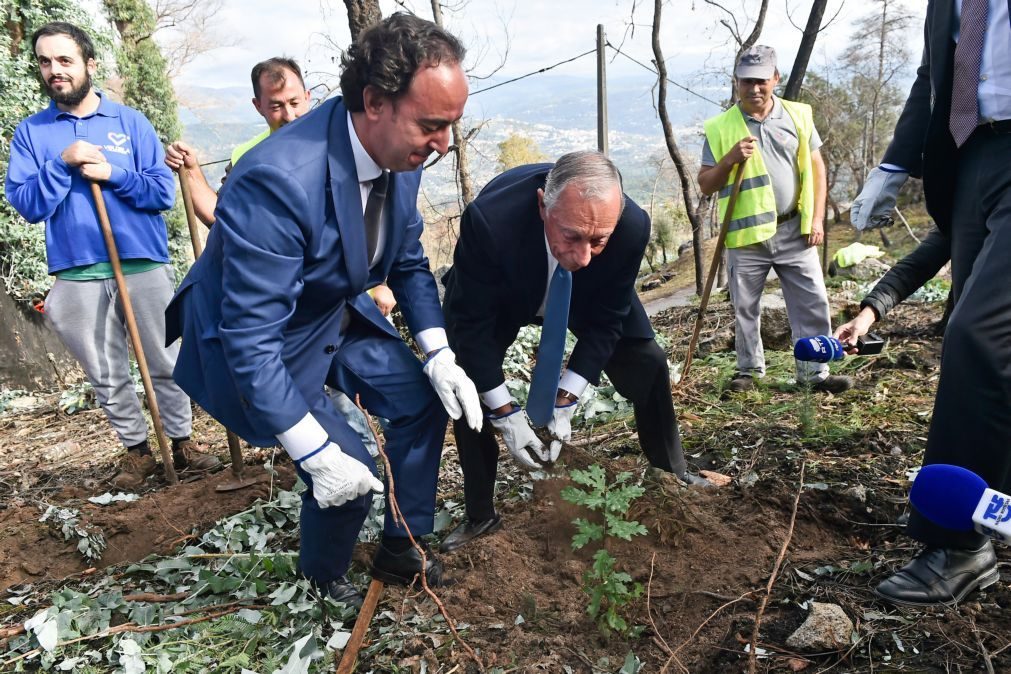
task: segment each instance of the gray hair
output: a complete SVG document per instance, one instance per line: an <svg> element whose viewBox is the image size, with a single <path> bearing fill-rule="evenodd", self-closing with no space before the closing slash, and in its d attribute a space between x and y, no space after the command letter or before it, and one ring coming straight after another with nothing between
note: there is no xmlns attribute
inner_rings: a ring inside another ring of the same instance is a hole
<svg viewBox="0 0 1011 674"><path fill-rule="evenodd" d="M616 185L621 191L622 183L621 175L617 168L606 155L594 150L588 150L568 153L559 158L547 175L543 198L545 210L550 210L566 187L571 183L576 183L581 197L585 200L603 200L609 196ZM624 197L622 193L622 211L624 206Z"/></svg>

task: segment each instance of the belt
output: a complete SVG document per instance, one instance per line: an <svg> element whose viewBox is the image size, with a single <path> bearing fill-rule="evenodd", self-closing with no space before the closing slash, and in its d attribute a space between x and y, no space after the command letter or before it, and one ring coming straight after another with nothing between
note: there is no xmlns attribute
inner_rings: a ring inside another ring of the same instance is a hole
<svg viewBox="0 0 1011 674"><path fill-rule="evenodd" d="M1011 134L1011 119L1005 119L1003 120L985 121L978 125L975 131L981 133L992 135L998 135Z"/></svg>
<svg viewBox="0 0 1011 674"><path fill-rule="evenodd" d="M794 218L799 214L799 210L795 208L791 211L789 213L783 214L777 216L777 225L788 221Z"/></svg>

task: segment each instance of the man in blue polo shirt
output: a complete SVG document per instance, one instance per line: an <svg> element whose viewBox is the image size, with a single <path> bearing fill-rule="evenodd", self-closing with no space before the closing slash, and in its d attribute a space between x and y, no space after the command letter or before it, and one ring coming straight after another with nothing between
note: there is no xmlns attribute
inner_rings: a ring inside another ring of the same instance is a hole
<svg viewBox="0 0 1011 674"><path fill-rule="evenodd" d="M46 303L46 316L59 337L81 364L111 424L128 452L113 482L119 488L135 490L155 471L156 463L148 444L148 430L130 373L126 327L109 258L90 193L89 181L100 183L115 236L166 433L171 438L176 469L208 470L220 464L216 458L198 451L191 439L191 402L171 378L178 347L164 348L164 310L174 291L174 274L169 263L166 225L160 213L173 205L174 184L160 143L149 121L137 111L110 101L91 85L96 66L94 46L86 33L72 24L57 22L40 27L32 39L42 82L52 102L46 109L24 120L14 132L5 187L8 200L28 222L45 222L48 271L57 277Z"/></svg>

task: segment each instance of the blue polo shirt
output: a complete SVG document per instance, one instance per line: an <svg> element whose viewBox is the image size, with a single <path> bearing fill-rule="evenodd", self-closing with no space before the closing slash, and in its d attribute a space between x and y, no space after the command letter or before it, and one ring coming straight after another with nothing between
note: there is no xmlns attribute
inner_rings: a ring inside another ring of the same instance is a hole
<svg viewBox="0 0 1011 674"><path fill-rule="evenodd" d="M97 145L112 166L111 178L101 186L120 257L125 260L142 259L165 263L169 261L166 228L161 212L173 206L175 189L172 174L164 162L164 150L150 122L137 110L115 103L97 91L101 100L96 112L80 118L62 111L51 101L50 106L19 123L12 140L5 189L8 200L28 222L45 222L48 271L52 274L68 269L109 261L88 182L60 157L63 150L76 141L81 140Z"/></svg>

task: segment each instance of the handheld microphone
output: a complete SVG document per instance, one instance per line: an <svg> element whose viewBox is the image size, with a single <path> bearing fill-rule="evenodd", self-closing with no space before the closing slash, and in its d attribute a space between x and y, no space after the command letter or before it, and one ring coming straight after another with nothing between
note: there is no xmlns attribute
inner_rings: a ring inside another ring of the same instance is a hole
<svg viewBox="0 0 1011 674"><path fill-rule="evenodd" d="M1011 544L1011 496L990 489L982 478L973 472L960 466L944 464L933 464L922 467L914 481L910 495L910 501L920 514L939 526L958 531L977 531L996 541Z"/></svg>
<svg viewBox="0 0 1011 674"><path fill-rule="evenodd" d="M844 350L852 345L843 345L839 340L832 336L821 335L797 340L794 347L794 355L796 359L802 361L823 363L844 358L846 354ZM874 333L868 333L857 338L856 355L875 355L881 353L884 345L884 340Z"/></svg>
<svg viewBox="0 0 1011 674"><path fill-rule="evenodd" d="M842 360L845 356L845 349L839 340L830 336L821 335L797 340L794 347L794 357L799 361L824 363L836 360Z"/></svg>

